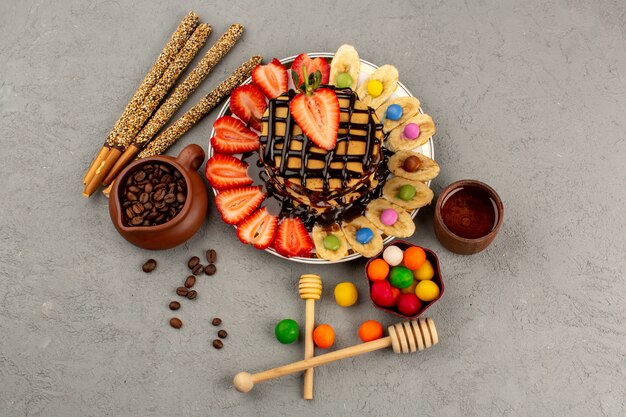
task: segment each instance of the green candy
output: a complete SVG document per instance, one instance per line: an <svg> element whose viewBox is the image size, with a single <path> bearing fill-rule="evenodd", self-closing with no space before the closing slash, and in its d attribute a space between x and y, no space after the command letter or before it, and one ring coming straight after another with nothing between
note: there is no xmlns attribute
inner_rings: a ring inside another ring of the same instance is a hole
<svg viewBox="0 0 626 417"><path fill-rule="evenodd" d="M288 344L292 343L298 339L299 335L299 329L298 325L296 321L291 319L284 319L277 324L275 328L275 335L278 341L283 344Z"/></svg>
<svg viewBox="0 0 626 417"><path fill-rule="evenodd" d="M401 289L410 287L413 281L414 277L412 272L408 268L401 266L396 266L391 269L389 281L390 280L391 285L397 288Z"/></svg>
<svg viewBox="0 0 626 417"><path fill-rule="evenodd" d="M415 187L409 184L404 184L406 185L401 186L397 194L397 198L398 198L405 201L409 201L413 199L416 193L416 191Z"/></svg>
<svg viewBox="0 0 626 417"><path fill-rule="evenodd" d="M348 88L352 87L353 79L349 73L344 72L337 74L335 82L337 87L342 88Z"/></svg>
<svg viewBox="0 0 626 417"><path fill-rule="evenodd" d="M324 237L323 242L324 247L329 250L334 251L338 250L340 248L341 244L340 239L336 236L332 234L328 234L328 235Z"/></svg>

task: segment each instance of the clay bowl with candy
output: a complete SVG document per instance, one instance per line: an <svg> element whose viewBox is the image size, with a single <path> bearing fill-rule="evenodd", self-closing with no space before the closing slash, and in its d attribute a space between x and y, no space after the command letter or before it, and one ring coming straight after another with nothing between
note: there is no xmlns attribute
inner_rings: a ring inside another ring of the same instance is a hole
<svg viewBox="0 0 626 417"><path fill-rule="evenodd" d="M444 287L438 258L432 250L414 245L402 240L394 240L386 245L383 251L368 261L365 268L366 277L369 287L370 299L376 308L405 319L413 319L418 317L437 301L441 298L444 292Z"/></svg>
<svg viewBox="0 0 626 417"><path fill-rule="evenodd" d="M194 144L183 149L176 159L165 155L136 160L122 171L115 182L109 198L109 211L113 224L121 235L132 244L145 249L158 250L172 248L184 242L193 236L201 226L206 215L208 202L207 191L203 181L197 171L205 159L205 154L202 148Z"/></svg>

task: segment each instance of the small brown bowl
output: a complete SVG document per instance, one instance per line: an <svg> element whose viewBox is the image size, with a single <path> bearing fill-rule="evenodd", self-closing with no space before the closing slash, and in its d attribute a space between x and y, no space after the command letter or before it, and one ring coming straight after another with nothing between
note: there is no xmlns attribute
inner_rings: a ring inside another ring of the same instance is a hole
<svg viewBox="0 0 626 417"><path fill-rule="evenodd" d="M427 260L432 264L434 271L434 275L431 280L436 283L440 290L438 297L431 301L423 304L421 309L415 316L407 316L401 313L394 307L383 307L376 304L371 298L371 288L373 283L367 276L367 270L370 263L377 259L382 259L382 255L385 249L390 246L397 246L404 251L410 247L419 246L410 243L406 241L397 239L392 241L385 245L382 251L367 262L365 268L365 278L368 284L368 291L370 296L370 300L376 309L392 314L403 319L414 319L420 316L444 295L444 284L441 273L440 264L437 256L434 251L420 246L425 251Z"/></svg>
<svg viewBox="0 0 626 417"><path fill-rule="evenodd" d="M495 238L502 224L504 211L504 207L502 201L496 191L488 185L482 182L475 180L460 180L449 185L439 196L436 203L434 217L433 221L435 233L441 244L449 250L458 254L468 255L480 252L490 245ZM495 211L496 215L495 224L489 233L477 238L468 238L460 236L452 232L444 222L442 214L442 208L448 197L455 191L467 187L471 187L476 188L487 194L491 199L495 205Z"/></svg>
<svg viewBox="0 0 626 417"><path fill-rule="evenodd" d="M184 148L176 158L165 156L156 156L138 160L132 163L119 174L112 189L109 200L109 211L113 224L121 235L132 244L145 249L159 250L172 248L186 241L194 235L202 225L207 212L208 200L206 187L197 171L205 160L205 153L200 146L193 144ZM187 196L183 207L173 219L165 223L154 226L127 226L123 218L123 211L120 193L129 175L133 173L144 165L155 162L170 165L181 173L185 180L187 187Z"/></svg>

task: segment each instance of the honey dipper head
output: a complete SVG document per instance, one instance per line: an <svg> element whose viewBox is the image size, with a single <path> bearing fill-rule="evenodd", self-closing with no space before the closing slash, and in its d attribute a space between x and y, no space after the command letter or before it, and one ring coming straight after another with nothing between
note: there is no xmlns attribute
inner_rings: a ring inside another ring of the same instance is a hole
<svg viewBox="0 0 626 417"><path fill-rule="evenodd" d="M319 300L321 296L322 290L322 283L321 279L318 275L310 274L305 274L300 277L299 284L299 294L302 299L310 299Z"/></svg>
<svg viewBox="0 0 626 417"><path fill-rule="evenodd" d="M388 327L388 333L391 338L393 351L396 353L410 353L423 350L432 346L438 343L438 337L434 322L431 318L420 318L415 320L407 321L393 325Z"/></svg>

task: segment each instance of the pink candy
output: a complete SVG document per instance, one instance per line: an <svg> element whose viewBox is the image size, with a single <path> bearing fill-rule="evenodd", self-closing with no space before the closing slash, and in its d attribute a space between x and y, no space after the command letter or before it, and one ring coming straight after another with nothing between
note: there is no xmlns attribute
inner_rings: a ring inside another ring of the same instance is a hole
<svg viewBox="0 0 626 417"><path fill-rule="evenodd" d="M380 216L380 220L384 225L391 226L397 222L398 218L398 213L393 209L389 208L384 210L383 211Z"/></svg>
<svg viewBox="0 0 626 417"><path fill-rule="evenodd" d="M410 123L405 126L403 133L404 138L412 140L418 138L419 134L420 134L420 130L418 125L414 123Z"/></svg>

